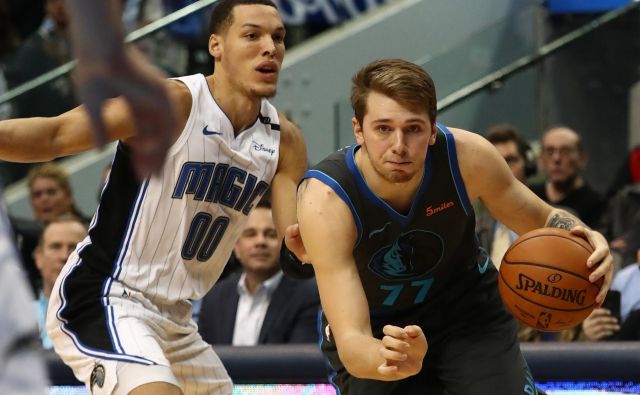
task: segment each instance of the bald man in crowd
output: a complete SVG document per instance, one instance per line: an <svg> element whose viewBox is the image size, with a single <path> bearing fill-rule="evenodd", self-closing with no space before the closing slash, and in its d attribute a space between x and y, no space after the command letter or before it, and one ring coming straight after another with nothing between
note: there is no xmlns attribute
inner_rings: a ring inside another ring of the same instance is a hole
<svg viewBox="0 0 640 395"><path fill-rule="evenodd" d="M575 131L567 127L554 127L547 130L542 137L542 147L539 165L541 170L547 178L543 183L531 185L531 189L543 200L555 206L560 206L573 210L589 227L596 227L605 208L605 201L603 197L586 183L582 175L587 163L587 155L579 134Z"/></svg>

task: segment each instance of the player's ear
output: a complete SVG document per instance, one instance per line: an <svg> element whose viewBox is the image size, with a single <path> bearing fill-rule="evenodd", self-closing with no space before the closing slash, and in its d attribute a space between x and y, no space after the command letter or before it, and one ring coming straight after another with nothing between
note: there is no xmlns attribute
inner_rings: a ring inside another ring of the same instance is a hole
<svg viewBox="0 0 640 395"><path fill-rule="evenodd" d="M216 62L220 61L222 49L222 44L219 36L215 34L211 34L209 38L208 47L209 52Z"/></svg>
<svg viewBox="0 0 640 395"><path fill-rule="evenodd" d="M437 132L438 130L436 126L436 124L435 122L431 124L431 135L429 139L429 145L434 145L436 141Z"/></svg>
<svg viewBox="0 0 640 395"><path fill-rule="evenodd" d="M352 125L357 144L363 144L364 141L362 127L356 117L352 117Z"/></svg>

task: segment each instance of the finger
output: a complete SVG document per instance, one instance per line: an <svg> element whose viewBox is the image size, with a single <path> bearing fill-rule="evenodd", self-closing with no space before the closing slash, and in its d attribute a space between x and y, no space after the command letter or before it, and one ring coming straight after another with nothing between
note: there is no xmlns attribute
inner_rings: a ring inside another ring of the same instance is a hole
<svg viewBox="0 0 640 395"><path fill-rule="evenodd" d="M384 336L382 340L382 342L385 348L401 352L405 352L410 348L410 344L401 340L399 340L391 336Z"/></svg>
<svg viewBox="0 0 640 395"><path fill-rule="evenodd" d="M290 225L286 228L285 232L285 236L290 238L293 239L300 237L299 226L296 222L295 224Z"/></svg>
<svg viewBox="0 0 640 395"><path fill-rule="evenodd" d="M610 287L612 282L613 272L613 265L611 255L605 261L604 266L605 264L608 268L604 275L604 280L600 290L596 297L595 301L599 306L604 302L606 295ZM590 279L596 273L594 273L590 277ZM597 270L601 270L600 266Z"/></svg>
<svg viewBox="0 0 640 395"><path fill-rule="evenodd" d="M419 337L423 335L422 329L419 326L415 325L409 325L404 328L405 331L410 337L414 338Z"/></svg>
<svg viewBox="0 0 640 395"><path fill-rule="evenodd" d="M389 361L393 361L402 362L407 360L407 354L402 352L386 349L388 348L381 347L379 351L380 355L385 359Z"/></svg>
<svg viewBox="0 0 640 395"><path fill-rule="evenodd" d="M385 335L393 337L397 339L406 339L407 335L404 329L396 326L390 325L385 325L383 328L383 332Z"/></svg>
<svg viewBox="0 0 640 395"><path fill-rule="evenodd" d="M377 370L380 375L388 377L393 377L397 375L398 371L398 367L393 365L390 365L386 363L380 365Z"/></svg>
<svg viewBox="0 0 640 395"><path fill-rule="evenodd" d="M579 225L574 227L569 231L574 235L580 237L588 241L594 250L594 251L587 260L587 266L590 267L594 266L598 262L604 259L608 252L608 245L605 240L601 240L598 233L588 229L583 226Z"/></svg>
<svg viewBox="0 0 640 395"><path fill-rule="evenodd" d="M588 318L589 320L594 319L598 317L602 317L611 316L611 314L609 310L605 308L600 307L596 307L592 312Z"/></svg>

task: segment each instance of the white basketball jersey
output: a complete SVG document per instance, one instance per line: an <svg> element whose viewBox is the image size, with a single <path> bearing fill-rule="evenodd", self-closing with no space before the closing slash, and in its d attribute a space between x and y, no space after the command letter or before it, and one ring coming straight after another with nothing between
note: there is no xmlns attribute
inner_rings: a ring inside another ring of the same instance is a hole
<svg viewBox="0 0 640 395"><path fill-rule="evenodd" d="M79 252L82 263L106 276L105 289L109 290L114 279L142 293L156 303L172 303L179 300L200 298L208 291L218 278L228 260L249 212L268 188L276 170L279 156L280 131L277 111L266 99L262 100L260 114L254 124L236 136L231 122L214 100L204 76L199 74L179 78L190 90L193 101L191 111L184 130L169 152L161 174L138 183L132 170L128 147L120 143L97 211L92 223L88 238Z"/></svg>

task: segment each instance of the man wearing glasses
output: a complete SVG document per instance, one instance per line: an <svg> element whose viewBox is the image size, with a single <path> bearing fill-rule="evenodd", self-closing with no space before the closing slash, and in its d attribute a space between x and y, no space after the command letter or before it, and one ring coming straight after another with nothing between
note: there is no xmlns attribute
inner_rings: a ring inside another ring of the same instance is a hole
<svg viewBox="0 0 640 395"><path fill-rule="evenodd" d="M555 206L562 206L574 211L588 226L593 227L598 225L600 217L605 208L605 201L601 195L590 187L582 177L582 173L587 163L587 155L582 144L581 139L577 132L567 127L553 127L545 132L542 137L542 149L539 163L541 171L545 174L546 180L540 184L532 185L531 189L540 197L547 202Z"/></svg>

